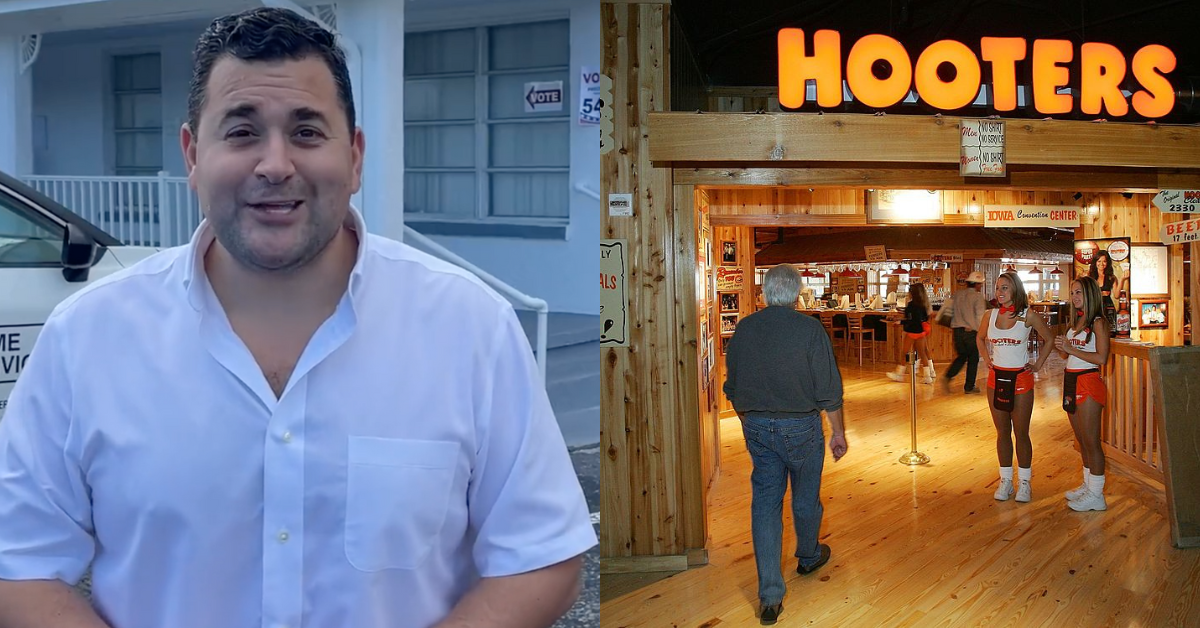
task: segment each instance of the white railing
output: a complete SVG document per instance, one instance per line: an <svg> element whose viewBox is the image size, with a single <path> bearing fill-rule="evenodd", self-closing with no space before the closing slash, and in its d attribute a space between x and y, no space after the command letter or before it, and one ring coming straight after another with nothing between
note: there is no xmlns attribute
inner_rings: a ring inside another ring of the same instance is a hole
<svg viewBox="0 0 1200 628"><path fill-rule="evenodd" d="M110 177L26 175L22 177L28 184L128 245L137 246L171 247L187 243L202 219L198 199L189 186L185 177L170 177L161 171L157 177ZM535 350L541 381L545 384L548 316L548 305L545 300L526 295L406 225L404 237L434 255L470 271L517 306L537 312L537 324Z"/></svg>
<svg viewBox="0 0 1200 628"><path fill-rule="evenodd" d="M503 295L516 305L535 311L537 315L537 322L535 354L539 370L539 376L544 386L546 378L546 362L548 311L548 305L545 300L529 296L521 292L466 260L406 224L404 230L404 239L410 243L414 241L429 252L449 262L462 267L478 276L484 282Z"/></svg>
<svg viewBox="0 0 1200 628"><path fill-rule="evenodd" d="M171 177L162 172L156 177L115 177L27 175L22 177L28 184L128 245L135 246L171 247L186 243L200 222L201 216L198 199L189 186L186 177Z"/></svg>

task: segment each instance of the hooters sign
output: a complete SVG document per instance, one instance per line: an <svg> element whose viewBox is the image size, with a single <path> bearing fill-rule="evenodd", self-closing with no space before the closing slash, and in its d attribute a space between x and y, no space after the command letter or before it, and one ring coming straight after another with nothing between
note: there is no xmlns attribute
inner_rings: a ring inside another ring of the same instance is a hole
<svg viewBox="0 0 1200 628"><path fill-rule="evenodd" d="M1000 113L1017 109L1018 64L1022 65L1031 87L1033 109L1044 115L1063 115L1077 110L1088 115L1126 116L1131 106L1137 114L1150 119L1166 116L1175 106L1175 91L1165 76L1176 68L1176 57L1170 49L1156 43L1142 47L1129 59L1111 44L1089 42L1077 47L1068 40L1028 40L1017 37L982 37L976 50L959 41L943 40L929 45L913 60L900 41L881 34L869 34L852 44L844 64L845 85L857 100L872 108L888 108L902 101L914 86L921 101L938 110L955 111L975 102L983 82L983 62L990 66L991 107ZM808 50L803 29L788 28L778 31L779 105L797 110L806 103L806 79L816 82L816 104L827 109L843 103L842 41L839 31L819 30L812 35L812 50ZM871 68L880 60L892 66L887 78L877 77ZM1130 74L1137 85L1128 99L1121 90ZM1078 102L1073 94L1059 93L1059 88L1077 87ZM954 72L939 69L948 64Z"/></svg>

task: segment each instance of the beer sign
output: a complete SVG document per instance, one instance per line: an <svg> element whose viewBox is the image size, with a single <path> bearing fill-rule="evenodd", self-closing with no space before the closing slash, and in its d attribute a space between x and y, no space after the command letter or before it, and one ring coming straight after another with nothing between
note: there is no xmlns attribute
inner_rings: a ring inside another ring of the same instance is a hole
<svg viewBox="0 0 1200 628"><path fill-rule="evenodd" d="M1168 223L1163 225L1160 230L1160 238L1163 243L1168 245L1186 243L1200 241L1200 218L1191 220Z"/></svg>

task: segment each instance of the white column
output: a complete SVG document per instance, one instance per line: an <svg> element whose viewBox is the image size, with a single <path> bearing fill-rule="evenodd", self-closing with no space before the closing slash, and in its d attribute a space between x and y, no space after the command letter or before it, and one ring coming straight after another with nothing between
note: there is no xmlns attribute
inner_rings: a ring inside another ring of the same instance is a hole
<svg viewBox="0 0 1200 628"><path fill-rule="evenodd" d="M0 170L13 175L33 174L32 129L32 67L22 74L20 70L20 37L13 35L0 35Z"/></svg>
<svg viewBox="0 0 1200 628"><path fill-rule="evenodd" d="M366 139L366 148L361 206L369 231L398 240L403 237L404 128L403 119L404 55L404 3L393 0L347 0L337 3L337 29L358 44L361 68L351 67L351 80L355 82L361 102L358 124L363 128Z"/></svg>

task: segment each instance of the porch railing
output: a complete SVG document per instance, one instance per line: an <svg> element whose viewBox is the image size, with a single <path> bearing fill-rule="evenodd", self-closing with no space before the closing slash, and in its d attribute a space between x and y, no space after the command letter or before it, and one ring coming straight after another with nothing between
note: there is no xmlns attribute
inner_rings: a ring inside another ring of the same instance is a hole
<svg viewBox="0 0 1200 628"><path fill-rule="evenodd" d="M127 244L133 246L171 247L186 243L200 222L201 216L198 199L189 186L185 177L171 177L161 171L158 176L142 177L111 177L27 175L22 178L33 187Z"/></svg>
<svg viewBox="0 0 1200 628"><path fill-rule="evenodd" d="M171 177L161 171L156 177L109 177L26 175L20 178L36 189L130 246L172 247L187 243L202 220L198 199L190 188L185 177ZM546 301L525 294L476 266L425 236L406 226L404 235L429 253L472 272L518 307L535 311L537 315L535 350L541 381L545 383L548 322L548 306Z"/></svg>

